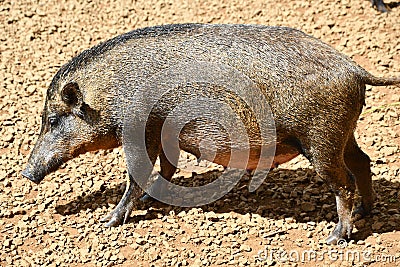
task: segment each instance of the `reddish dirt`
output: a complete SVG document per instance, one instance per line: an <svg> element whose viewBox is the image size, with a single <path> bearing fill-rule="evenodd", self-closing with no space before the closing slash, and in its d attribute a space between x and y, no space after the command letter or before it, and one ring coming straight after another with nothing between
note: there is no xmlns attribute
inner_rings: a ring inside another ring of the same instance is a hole
<svg viewBox="0 0 400 267"><path fill-rule="evenodd" d="M301 156L270 172L261 187L251 194L247 189L248 179L244 179L229 194L212 204L195 208L174 207L159 203L143 204L133 212L128 223L117 228L106 228L98 221L115 207L123 193L126 171L123 153L121 148L83 155L69 162L37 186L20 175L39 132L45 91L59 67L83 50L119 34L142 27L162 24L192 22L211 23L240 23L291 26L319 38L350 57L372 73L381 76L400 76L400 2L389 2L392 11L383 15L371 8L369 1L244 1L84 1L3 1L0 6L1 33L0 56L0 78L3 82L0 92L0 232L0 266L258 266L262 265L307 266L398 266L400 262L400 87L368 87L366 104L357 129L357 139L361 147L372 159L373 178L377 199L371 215L363 219L356 220L352 238L347 247L329 246L323 243L337 221L334 195L318 177L309 163ZM183 154L181 163L187 166L174 176L175 181L185 182L189 178L207 181L219 173L212 164L200 163L200 170L191 158ZM306 258L310 250L318 254L316 259ZM306 255L304 262L296 255ZM199 174L192 178L193 168Z"/></svg>

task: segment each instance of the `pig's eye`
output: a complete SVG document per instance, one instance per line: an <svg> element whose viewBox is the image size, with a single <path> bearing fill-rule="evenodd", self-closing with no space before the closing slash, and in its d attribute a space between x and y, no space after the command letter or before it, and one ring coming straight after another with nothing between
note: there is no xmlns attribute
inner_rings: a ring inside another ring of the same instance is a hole
<svg viewBox="0 0 400 267"><path fill-rule="evenodd" d="M57 123L58 122L58 118L55 116L50 116L48 119L48 121L50 125L51 126L55 126Z"/></svg>

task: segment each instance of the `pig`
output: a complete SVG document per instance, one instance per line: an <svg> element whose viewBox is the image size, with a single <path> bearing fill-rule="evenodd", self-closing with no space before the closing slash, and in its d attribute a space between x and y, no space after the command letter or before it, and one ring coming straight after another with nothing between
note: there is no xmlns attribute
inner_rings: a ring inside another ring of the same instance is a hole
<svg viewBox="0 0 400 267"><path fill-rule="evenodd" d="M271 168L302 154L310 161L316 172L332 189L335 195L339 220L326 242L333 245L343 238L348 239L352 232L352 212L365 215L371 211L374 198L371 178L370 159L359 147L354 136L357 121L364 105L366 85L381 86L400 85L400 78L380 78L374 76L347 57L321 41L298 30L286 27L250 25L177 24L138 29L116 37L83 52L61 67L53 79L47 91L40 133L22 175L35 183L40 183L46 175L58 169L60 165L84 153L101 149L110 149L123 145L128 167L127 184L124 195L114 210L102 220L109 226L114 226L127 222L136 200L144 193L137 182L138 177L149 176L155 161L159 156L161 169L160 176L168 180L175 174L177 158L180 149L201 157L199 145L201 140L212 134L219 141L215 143L217 153L210 160L228 167L232 143L225 141L225 135L216 130L218 123L211 123L199 119L182 130L179 136L179 147L175 147L175 157L167 157L160 138L160 132L167 113L184 100L194 94L212 94L223 101L228 97L229 88L213 88L205 90L200 83L185 83L153 108L146 122L145 137L146 151L142 151L136 144L139 140L124 140L127 125L134 131L141 115L146 112L145 103L148 97L159 94L148 85L145 90L141 89L155 75L185 62L206 62L229 67L252 81L256 88L244 88L242 93L261 99L263 105L271 109L276 133L276 148L272 159ZM252 171L258 168L258 164L269 160L260 152L262 144L257 139L257 126L252 125L251 112L241 112L242 120L250 132L254 132L249 143L250 150L245 169ZM352 209L356 188L362 199L360 206ZM172 82L177 76L172 72L166 72L162 79ZM188 113L194 111L207 112L207 104L200 107L192 106ZM244 152L239 149L234 153Z"/></svg>

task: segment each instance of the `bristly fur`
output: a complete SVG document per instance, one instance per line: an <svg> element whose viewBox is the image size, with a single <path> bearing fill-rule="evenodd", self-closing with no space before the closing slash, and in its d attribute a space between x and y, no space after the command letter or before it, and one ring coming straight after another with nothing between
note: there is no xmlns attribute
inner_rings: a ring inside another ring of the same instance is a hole
<svg viewBox="0 0 400 267"><path fill-rule="evenodd" d="M273 162L265 168L276 166L302 154L312 163L316 172L330 184L336 195L339 222L328 239L328 243L334 243L343 238L348 238L352 229L351 214L356 187L362 198L361 209L366 213L371 210L373 199L372 183L369 157L358 147L354 134L358 118L364 105L366 84L377 85L399 85L400 78L376 78L349 58L321 41L298 30L285 27L273 27L257 25L227 25L181 24L143 28L124 34L84 51L62 67L55 76L48 90L43 118L43 127L24 174L31 180L38 182L45 177L36 177L59 166L60 160L42 155L54 155L54 151L75 156L88 151L113 148L123 144L129 168L129 182L122 200L107 219L109 227L124 222L132 209L137 189L134 177L145 178L154 163L159 156L163 178L170 179L175 172L175 162L169 162L162 150L161 131L166 115L185 101L197 97L203 100L192 106L184 106L178 119L186 123L185 116L192 111L209 113L213 101L229 106L245 127L247 138L237 139L233 145L223 125L236 125L231 116L221 116L214 122L211 117L191 119L179 132L179 147L174 147L174 151L185 150L200 158L202 140L213 140L216 148L208 154L216 157L208 159L224 166L230 166L231 152L239 156L238 162L247 164L242 168L255 171L264 161ZM275 155L266 155L261 152L266 143L260 138L263 128L257 121L258 112L267 110L272 116L276 145ZM136 135L130 136L125 123L135 126L145 121L146 140ZM251 86L233 86L234 78L251 81ZM255 110L242 99L262 99ZM146 149L135 151L135 143L146 141ZM210 82L196 75L205 69ZM142 118L149 106L154 108L148 117ZM56 114L49 127L48 112ZM161 100L152 105L148 105L152 99ZM64 91L68 84L75 86ZM237 77L231 77L233 73L239 73ZM63 93L72 94L63 98ZM187 66L194 66L189 71Z"/></svg>

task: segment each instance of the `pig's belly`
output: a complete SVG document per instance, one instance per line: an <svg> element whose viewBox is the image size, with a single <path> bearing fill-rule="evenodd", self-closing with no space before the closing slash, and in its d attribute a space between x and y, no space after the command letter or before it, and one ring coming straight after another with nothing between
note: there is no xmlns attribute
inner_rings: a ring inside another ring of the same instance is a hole
<svg viewBox="0 0 400 267"><path fill-rule="evenodd" d="M294 158L300 154L300 149L296 147L296 143L292 143L283 136L275 136L275 132L271 132L270 136L268 135L269 131L265 131L266 135L262 141L257 134L250 126L247 133L240 133L240 131L229 133L217 123L199 119L185 125L179 135L179 148L193 154L198 158L203 159L228 167L251 170L260 169L268 169L277 167L277 166Z"/></svg>
<svg viewBox="0 0 400 267"><path fill-rule="evenodd" d="M253 148L249 150L235 150L224 152L216 152L211 150L203 149L200 152L199 150L183 149L193 154L199 158L207 160L218 164L226 167L230 167L234 168L251 170L260 169L268 169L275 168L279 165L288 161L294 158L300 154L297 148L287 145L279 145L279 143L276 147L275 152L269 147L264 148L267 153L260 153L261 149L258 147Z"/></svg>

